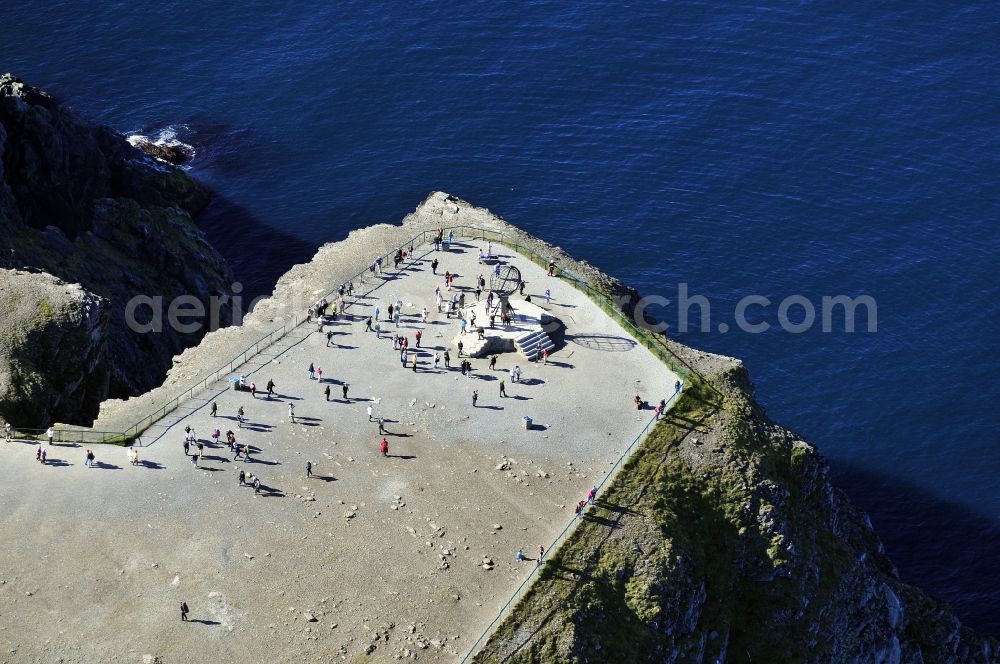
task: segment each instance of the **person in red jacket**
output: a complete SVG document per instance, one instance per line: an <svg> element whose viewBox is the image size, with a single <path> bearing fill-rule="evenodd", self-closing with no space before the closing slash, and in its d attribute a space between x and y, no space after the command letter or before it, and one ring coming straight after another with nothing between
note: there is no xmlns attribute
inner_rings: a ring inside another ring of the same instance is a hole
<svg viewBox="0 0 1000 664"><path fill-rule="evenodd" d="M383 437L380 443L380 451L383 457L388 457L388 453L389 447L387 439Z"/></svg>

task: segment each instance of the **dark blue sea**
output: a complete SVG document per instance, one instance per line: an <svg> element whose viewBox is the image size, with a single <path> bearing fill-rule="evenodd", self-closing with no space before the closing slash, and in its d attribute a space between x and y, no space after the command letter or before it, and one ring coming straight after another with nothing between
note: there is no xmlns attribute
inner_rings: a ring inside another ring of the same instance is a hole
<svg viewBox="0 0 1000 664"><path fill-rule="evenodd" d="M183 0L81 3L42 0L3 4L0 67L58 95L79 113L129 134L142 133L195 146L191 173L215 189L219 198L202 222L250 292L266 292L291 264L308 259L318 245L376 221L396 221L436 188L485 206L646 292L676 300L679 282L712 303L710 330L671 331L682 342L744 359L770 415L818 445L832 463L837 482L871 517L903 577L953 605L967 623L1000 637L1000 388L998 384L1000 163L1000 5L994 2L628 2L465 2L208 3ZM877 303L877 332L869 333L863 317L852 335L842 323L793 335L778 326L777 304L792 294L819 305L823 296L871 296ZM736 303L749 294L766 296L774 306L753 309L753 321L773 323L767 333L747 334L732 324ZM661 307L650 312L676 324L676 310Z"/></svg>

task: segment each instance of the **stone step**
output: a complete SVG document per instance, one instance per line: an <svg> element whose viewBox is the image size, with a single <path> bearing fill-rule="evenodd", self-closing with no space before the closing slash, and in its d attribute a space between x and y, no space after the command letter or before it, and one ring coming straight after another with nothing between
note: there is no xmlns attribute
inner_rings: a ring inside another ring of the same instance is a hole
<svg viewBox="0 0 1000 664"><path fill-rule="evenodd" d="M538 358L544 350L554 350L555 344L543 330L538 330L522 335L515 340L515 344L521 354L531 361Z"/></svg>

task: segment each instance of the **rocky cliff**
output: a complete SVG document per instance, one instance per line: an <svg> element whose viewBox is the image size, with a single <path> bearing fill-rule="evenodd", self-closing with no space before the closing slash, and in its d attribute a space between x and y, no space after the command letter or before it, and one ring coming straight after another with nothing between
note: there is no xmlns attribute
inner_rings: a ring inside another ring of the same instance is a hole
<svg viewBox="0 0 1000 664"><path fill-rule="evenodd" d="M0 327L0 401L5 405L3 416L14 422L42 422L49 418L66 421L81 412L94 412L107 392L110 375L107 347L110 318L109 300L98 297L75 284L67 284L47 274L0 269L0 307L5 321ZM17 406L16 416L6 404Z"/></svg>
<svg viewBox="0 0 1000 664"><path fill-rule="evenodd" d="M48 273L63 281L77 283L96 301L108 303L107 321L94 330L92 346L61 356L63 369L70 375L98 366L103 377L93 376L81 397L78 386L45 374L48 363L21 362L19 371L0 367L6 391L0 394L0 416L20 426L39 426L56 419L72 423L90 423L97 414L97 402L108 396L123 398L149 390L161 383L174 355L201 340L204 330L182 333L165 325L160 332L140 333L130 330L125 319L126 304L136 295L163 298L164 304L179 295L192 295L208 307L211 296L226 294L233 278L221 256L207 242L191 218L207 205L208 193L176 168L148 157L111 129L87 124L74 116L49 95L7 74L0 77L0 267ZM60 337L59 324L72 318L45 319L40 309L32 321L24 309L17 318L5 317L0 323L3 355L16 358L18 350L7 341L44 325L47 337ZM223 306L219 324L227 324L232 314ZM25 275L20 275L18 290L25 293ZM39 275L39 284L51 283L48 277Z"/></svg>
<svg viewBox="0 0 1000 664"><path fill-rule="evenodd" d="M543 567L539 578L477 655L476 662L737 662L1000 663L1000 643L962 626L950 608L900 580L870 523L828 479L828 464L812 445L770 420L756 401L748 374L737 360L707 354L664 340L662 345L691 370L682 396L628 461L605 494L589 508L560 550ZM612 294L634 302L635 294L619 286Z"/></svg>
<svg viewBox="0 0 1000 664"><path fill-rule="evenodd" d="M479 662L864 662L935 663L1000 662L1000 644L963 626L949 607L900 580L869 522L829 480L827 464L817 450L791 431L772 422L757 402L747 373L737 360L703 353L663 339L664 347L690 372L682 398L644 442L558 552L542 568L542 575L477 656ZM231 358L232 348L244 348L288 315L288 303L305 303L345 281L377 255L406 243L416 234L464 224L503 233L514 243L575 273L628 309L638 295L601 271L524 232L489 211L442 192L434 192L398 225L379 225L353 231L346 240L322 247L310 263L295 267L278 282L272 298L262 301L240 326L220 330L178 358L168 385L136 400L150 410L203 379L206 372ZM111 429L126 403L105 402L102 417Z"/></svg>

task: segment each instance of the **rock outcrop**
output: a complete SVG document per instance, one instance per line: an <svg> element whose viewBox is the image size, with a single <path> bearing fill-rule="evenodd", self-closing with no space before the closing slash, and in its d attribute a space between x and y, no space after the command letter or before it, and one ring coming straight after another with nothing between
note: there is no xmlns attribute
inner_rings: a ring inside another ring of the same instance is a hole
<svg viewBox="0 0 1000 664"><path fill-rule="evenodd" d="M166 144L151 141L143 137L132 137L129 141L132 145L138 148L148 155L165 162L176 165L180 165L190 161L193 155L190 149L182 145Z"/></svg>
<svg viewBox="0 0 1000 664"><path fill-rule="evenodd" d="M773 422L756 401L748 373L738 360L705 353L662 339L663 349L690 371L680 400L655 427L556 554L547 561L539 578L476 656L475 662L835 662L989 664L1000 662L1000 642L963 626L949 607L901 580L870 523L830 481L828 465L816 449L793 432ZM591 280L628 309L637 295L608 277Z"/></svg>
<svg viewBox="0 0 1000 664"><path fill-rule="evenodd" d="M124 398L147 391L162 383L173 356L202 339L205 329L182 332L165 325L157 332L133 332L126 323L126 305L135 295L161 299L164 307L176 296L191 295L211 311L211 296L224 296L234 278L221 256L208 243L191 218L207 205L209 193L176 168L149 158L108 127L94 127L76 118L49 95L7 74L0 77L0 267L45 272L65 281L76 283L109 307L107 324L92 350L109 349L104 365L89 352L81 353L76 367L72 358L65 357L70 375L89 364L107 367L107 379L88 384L85 399L66 393L45 403L58 405L10 415L17 426L38 426L56 419L71 423L90 423L97 414L96 403L106 396ZM2 377L12 385L10 394L31 392L28 387L48 380L53 390L61 384L50 377L21 373ZM228 306L222 305L217 324L226 325L232 317ZM15 349L5 346L0 352L11 354Z"/></svg>
<svg viewBox="0 0 1000 664"><path fill-rule="evenodd" d="M642 445L560 550L542 566L543 575L493 635L477 662L867 662L934 663L1000 662L1000 644L961 625L951 608L900 580L870 523L829 480L826 462L814 447L770 420L755 399L748 375L738 360L700 352L662 338L665 350L692 372L681 400ZM510 242L577 275L629 311L639 295L605 273L522 231L483 208L436 191L399 225L382 224L352 231L348 239L322 247L310 263L293 267L276 285L273 296L260 302L242 325L219 330L177 358L166 385L132 402L104 402L98 428L117 430L129 407L152 413L181 391L195 387L236 349L246 347L371 262L373 256L392 251L423 231L430 237L441 228L463 224L504 234Z"/></svg>
<svg viewBox="0 0 1000 664"><path fill-rule="evenodd" d="M95 412L107 392L110 375L107 346L110 317L110 303L75 284L68 284L48 274L0 269L0 366L0 419L16 423L27 422L38 423L50 418L65 420L74 418L79 412Z"/></svg>

